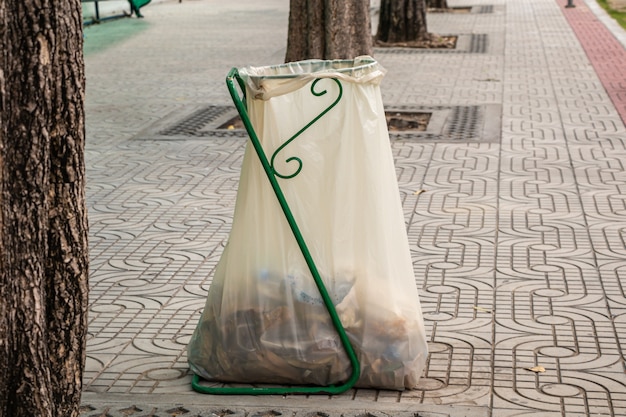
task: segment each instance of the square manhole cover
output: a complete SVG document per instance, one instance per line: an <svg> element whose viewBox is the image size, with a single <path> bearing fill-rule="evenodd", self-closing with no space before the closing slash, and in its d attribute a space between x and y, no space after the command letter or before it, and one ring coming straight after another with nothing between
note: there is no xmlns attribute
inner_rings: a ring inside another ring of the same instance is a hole
<svg viewBox="0 0 626 417"><path fill-rule="evenodd" d="M498 142L500 137L501 106L496 104L486 105L422 107L406 106L391 106L385 109L391 140L417 140L443 142ZM135 140L161 140L174 141L200 139L223 138L246 139L247 135L233 106L208 105L204 106L182 108L170 114L134 137Z"/></svg>

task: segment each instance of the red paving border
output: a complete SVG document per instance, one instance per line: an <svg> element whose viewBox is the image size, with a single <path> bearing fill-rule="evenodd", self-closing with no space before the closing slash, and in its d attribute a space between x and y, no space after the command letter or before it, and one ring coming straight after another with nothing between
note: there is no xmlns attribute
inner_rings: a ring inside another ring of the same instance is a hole
<svg viewBox="0 0 626 417"><path fill-rule="evenodd" d="M580 42L608 94L626 126L626 50L610 31L595 15L582 0L575 1L575 7L566 9L567 0L557 0L565 16Z"/></svg>

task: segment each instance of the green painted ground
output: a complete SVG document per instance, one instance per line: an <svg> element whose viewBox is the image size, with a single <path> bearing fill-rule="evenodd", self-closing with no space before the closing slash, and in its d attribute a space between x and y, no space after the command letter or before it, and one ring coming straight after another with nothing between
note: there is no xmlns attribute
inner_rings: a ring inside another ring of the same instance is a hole
<svg viewBox="0 0 626 417"><path fill-rule="evenodd" d="M151 23L145 19L140 19L123 17L119 19L105 21L98 24L92 24L84 27L84 52L85 56L100 52L112 46L125 41L147 29Z"/></svg>

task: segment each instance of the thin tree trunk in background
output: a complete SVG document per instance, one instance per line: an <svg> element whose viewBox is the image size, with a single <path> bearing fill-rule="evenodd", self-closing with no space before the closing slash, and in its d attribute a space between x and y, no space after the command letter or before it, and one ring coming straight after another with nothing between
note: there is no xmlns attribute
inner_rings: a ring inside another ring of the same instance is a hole
<svg viewBox="0 0 626 417"><path fill-rule="evenodd" d="M447 9L449 8L447 2L447 0L426 0L427 6L428 8L439 9Z"/></svg>
<svg viewBox="0 0 626 417"><path fill-rule="evenodd" d="M87 223L84 188L84 67L82 50L82 11L80 0L0 0L0 301L0 417L78 416L84 366L87 323L88 266Z"/></svg>
<svg viewBox="0 0 626 417"><path fill-rule="evenodd" d="M425 0L381 0L379 24L375 40L386 43L395 43L417 41L428 39L429 35L427 30L426 13L426 5Z"/></svg>
<svg viewBox="0 0 626 417"><path fill-rule="evenodd" d="M290 9L287 50L285 62L297 61L307 59L351 59L361 55L372 55L372 40L369 1L365 0L290 0Z"/></svg>

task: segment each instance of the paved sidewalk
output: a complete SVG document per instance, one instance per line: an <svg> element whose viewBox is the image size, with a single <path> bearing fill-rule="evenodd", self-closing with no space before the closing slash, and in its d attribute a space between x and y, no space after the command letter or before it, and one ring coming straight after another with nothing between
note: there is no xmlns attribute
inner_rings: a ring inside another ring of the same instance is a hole
<svg viewBox="0 0 626 417"><path fill-rule="evenodd" d="M601 84L606 71L590 62L602 57L586 53L576 34L588 26L570 26L564 0L448 0L452 7L471 7L471 12L429 14L429 32L459 35L458 48L450 51L377 49L374 56L389 70L381 88L387 108L433 112L433 121L426 132L392 136L392 143L420 297L426 321L430 352L427 368L417 391L395 392L355 389L338 396L225 397L195 394L191 389L185 349L203 308L212 273L229 233L245 141L240 133L217 128L233 111L223 79L232 66L277 64L283 60L286 43L288 1L173 0L156 3L142 9L145 19L124 19L86 28L88 197L91 241L91 304L83 416L398 416L403 417L626 416L626 166L626 129L618 106L626 81L618 69L608 85ZM576 1L576 13L594 16L585 2Z"/></svg>

